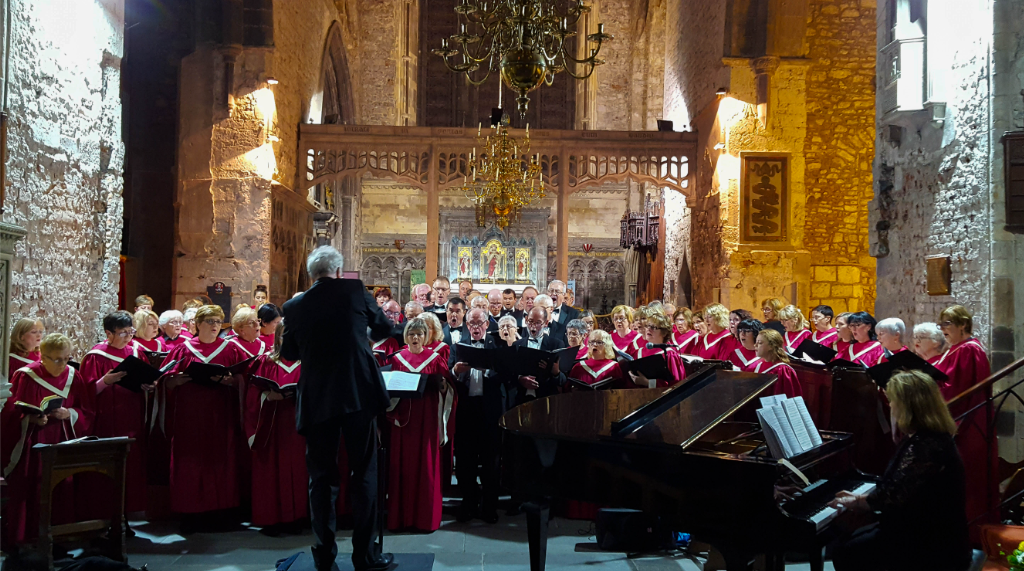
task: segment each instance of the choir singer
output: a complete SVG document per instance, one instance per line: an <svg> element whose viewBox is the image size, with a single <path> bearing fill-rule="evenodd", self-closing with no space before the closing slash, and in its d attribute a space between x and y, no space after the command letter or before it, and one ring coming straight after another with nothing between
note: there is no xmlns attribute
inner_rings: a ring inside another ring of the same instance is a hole
<svg viewBox="0 0 1024 571"><path fill-rule="evenodd" d="M316 544L312 548L314 563L319 571L331 570L337 555L337 545L335 541L336 503L339 481L337 456L343 434L349 466L352 472L350 490L353 515L353 566L360 571L386 569L393 561L392 554L382 554L375 546L377 523L377 415L383 412L390 400L366 338L368 328L372 339L381 340L390 335L391 325L360 280L342 278L343 256L331 246L320 246L307 259L307 273L316 281L308 290L285 303L283 307L285 327L280 358L303 362L297 391L296 430L306 438L306 462L309 474L310 513Z"/></svg>

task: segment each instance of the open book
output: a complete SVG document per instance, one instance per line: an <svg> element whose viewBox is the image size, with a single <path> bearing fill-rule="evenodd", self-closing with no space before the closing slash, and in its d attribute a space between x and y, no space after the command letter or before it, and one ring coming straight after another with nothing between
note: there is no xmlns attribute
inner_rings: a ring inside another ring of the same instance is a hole
<svg viewBox="0 0 1024 571"><path fill-rule="evenodd" d="M790 458L823 444L819 432L810 416L802 397L788 398L783 394L760 398L762 407L756 411L764 434L766 443L772 456L777 459Z"/></svg>
<svg viewBox="0 0 1024 571"><path fill-rule="evenodd" d="M23 414L36 415L47 415L62 407L64 399L56 395L49 395L42 399L38 406L20 401L14 403L16 408L20 410Z"/></svg>

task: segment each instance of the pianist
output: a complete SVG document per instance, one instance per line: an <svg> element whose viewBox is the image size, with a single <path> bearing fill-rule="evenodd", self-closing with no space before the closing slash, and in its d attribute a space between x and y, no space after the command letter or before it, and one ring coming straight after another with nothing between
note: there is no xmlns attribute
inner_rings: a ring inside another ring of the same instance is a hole
<svg viewBox="0 0 1024 571"><path fill-rule="evenodd" d="M889 382L885 392L891 404L892 421L904 436L881 481L871 493L863 495L840 492L830 506L857 512L877 512L877 522L859 529L836 546L833 562L836 571L869 571L891 569L928 569L932 571L964 571L970 562L965 504L964 467L953 440L957 428L934 380L918 371L896 373Z"/></svg>

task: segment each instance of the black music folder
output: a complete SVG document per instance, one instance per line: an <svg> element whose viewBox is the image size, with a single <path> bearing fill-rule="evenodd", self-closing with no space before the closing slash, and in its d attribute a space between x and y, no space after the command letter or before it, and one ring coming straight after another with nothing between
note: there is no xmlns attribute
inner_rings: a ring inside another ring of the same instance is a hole
<svg viewBox="0 0 1024 571"><path fill-rule="evenodd" d="M40 415L47 415L55 411L63 406L64 399L56 395L49 395L42 399L38 406L20 401L14 403L16 408L20 410L23 414Z"/></svg>
<svg viewBox="0 0 1024 571"><path fill-rule="evenodd" d="M801 342L799 346L795 348L791 355L798 360L807 362L805 356L822 364L826 364L832 361L838 353L834 349L816 343L809 338Z"/></svg>
<svg viewBox="0 0 1024 571"><path fill-rule="evenodd" d="M165 359L169 354L169 352L151 351L144 351L150 365L154 367L159 368Z"/></svg>
<svg viewBox="0 0 1024 571"><path fill-rule="evenodd" d="M513 352L515 348L503 347L494 348L478 347L463 343L457 343L454 349L458 361L463 362L475 369L486 370L496 370L502 365L505 359L502 354Z"/></svg>
<svg viewBox="0 0 1024 571"><path fill-rule="evenodd" d="M844 359L836 359L827 363L827 366L830 370L836 368L841 368L859 370L866 370L866 368L863 364L859 363L852 362Z"/></svg>
<svg viewBox="0 0 1024 571"><path fill-rule="evenodd" d="M949 380L947 376L925 360L909 349L887 356L887 362L866 369L868 373L878 386L884 389L893 375L897 372L905 370L917 370L925 373L937 382Z"/></svg>
<svg viewBox="0 0 1024 571"><path fill-rule="evenodd" d="M116 384L133 392L139 393L143 391L142 385L150 385L154 383L176 365L178 361L172 361L164 367L160 368L155 367L146 361L129 355L119 364L113 370L113 372L124 372L127 374Z"/></svg>
<svg viewBox="0 0 1024 571"><path fill-rule="evenodd" d="M557 360L559 364L559 371L568 375L576 363L585 360L586 356L579 359L576 357L579 351L580 347L568 347L551 352L557 356Z"/></svg>
<svg viewBox="0 0 1024 571"><path fill-rule="evenodd" d="M254 356L228 367L222 365L197 361L192 363L187 366L184 372L191 378L190 382L194 382L206 386L225 386L221 383L212 379L242 372L247 369L255 358Z"/></svg>
<svg viewBox="0 0 1024 571"><path fill-rule="evenodd" d="M610 378L601 380L591 384L586 383L578 379L572 378L568 378L567 381L572 391L580 390L587 391L594 391L611 388L614 383L621 379L615 378ZM632 382L627 380L623 382Z"/></svg>
<svg viewBox="0 0 1024 571"><path fill-rule="evenodd" d="M250 383L262 391L268 391L277 393L282 395L286 398L290 398L295 396L297 391L297 384L290 384L282 387L278 382L268 378L257 375L250 375Z"/></svg>
<svg viewBox="0 0 1024 571"><path fill-rule="evenodd" d="M631 372L643 374L648 379L672 380L673 376L668 366L666 356L662 353L657 354L625 362L620 362L620 367L626 375Z"/></svg>

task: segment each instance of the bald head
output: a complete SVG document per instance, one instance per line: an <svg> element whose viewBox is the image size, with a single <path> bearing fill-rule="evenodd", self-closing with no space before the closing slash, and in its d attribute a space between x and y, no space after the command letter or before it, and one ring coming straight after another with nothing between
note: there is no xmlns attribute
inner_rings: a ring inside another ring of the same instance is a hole
<svg viewBox="0 0 1024 571"><path fill-rule="evenodd" d="M386 316L394 325L398 324L399 317L401 316L402 309L399 303L394 300L390 300L383 305L382 308Z"/></svg>
<svg viewBox="0 0 1024 571"><path fill-rule="evenodd" d="M489 291L486 297L488 312L495 317L499 316L502 308L502 291L496 288Z"/></svg>
<svg viewBox="0 0 1024 571"><path fill-rule="evenodd" d="M487 331L489 323L487 312L481 308L473 308L467 314L466 321L466 325L470 333L471 338L476 341L483 339Z"/></svg>
<svg viewBox="0 0 1024 571"><path fill-rule="evenodd" d="M526 324L532 338L539 338L544 328L548 323L548 314L547 310L540 306L536 306L529 311L526 320Z"/></svg>

